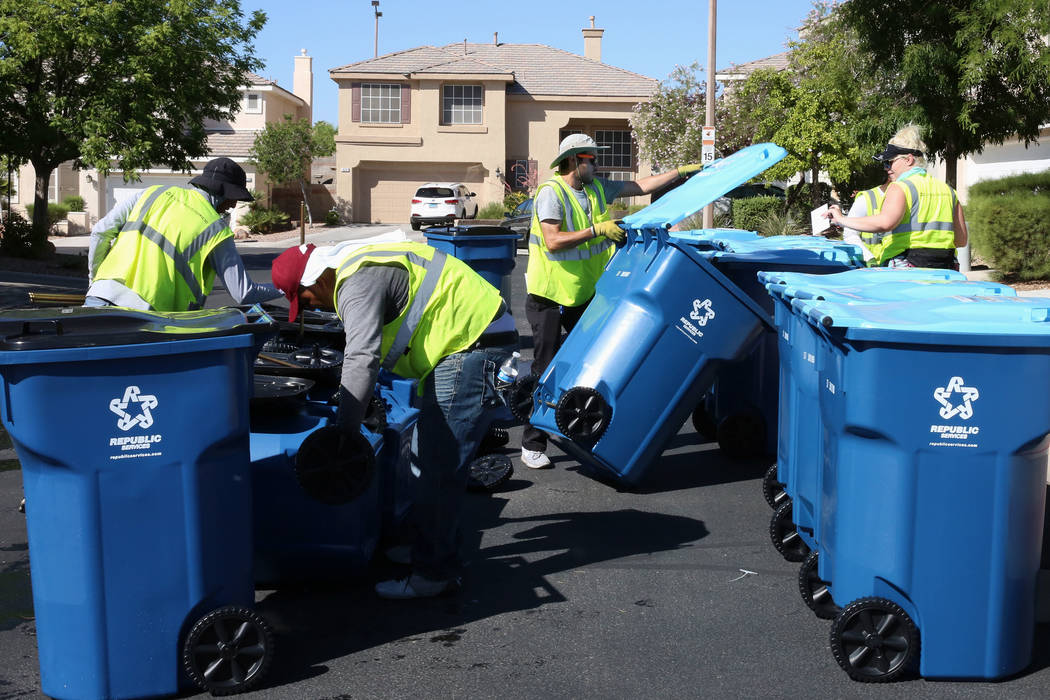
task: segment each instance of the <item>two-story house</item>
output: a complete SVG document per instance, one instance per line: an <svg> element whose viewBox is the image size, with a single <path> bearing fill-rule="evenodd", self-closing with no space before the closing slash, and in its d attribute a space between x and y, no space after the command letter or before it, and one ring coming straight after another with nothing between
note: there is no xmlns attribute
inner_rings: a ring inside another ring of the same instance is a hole
<svg viewBox="0 0 1050 700"><path fill-rule="evenodd" d="M336 197L356 222L407 222L415 188L428 181L461 182L476 193L481 204L501 201L507 189L530 189L551 175L550 163L563 136L583 131L610 148L599 153L599 174L612 179L634 179L649 166L639 163L629 121L634 105L649 99L658 81L601 62L602 29L591 27L584 30L584 56L543 45L500 43L496 34L491 44L454 44L440 47L422 46L332 69L328 73L339 87L339 121L336 156Z"/></svg>
<svg viewBox="0 0 1050 700"><path fill-rule="evenodd" d="M204 124L208 133L208 156L192 161L193 171L180 172L161 166L136 172L140 179L126 182L116 161L109 175L103 176L95 169L76 170L71 162L63 163L51 176L48 202L59 202L71 195L79 195L85 199L85 215L71 217L70 233L84 233L120 200L152 185L165 184L185 186L190 179L201 172L205 163L212 158L226 156L239 163L246 171L248 189L267 193L266 175L257 172L254 165L249 162L249 152L257 135L269 123L283 120L285 115L312 121L313 81L312 58L304 50L295 58L292 92L284 89L274 81L254 74L249 74L249 84L243 88L240 108L231 120L220 122L208 119ZM35 172L31 164L25 164L13 179L12 210L25 215L26 205L33 203ZM245 207L240 204L233 214L234 224Z"/></svg>

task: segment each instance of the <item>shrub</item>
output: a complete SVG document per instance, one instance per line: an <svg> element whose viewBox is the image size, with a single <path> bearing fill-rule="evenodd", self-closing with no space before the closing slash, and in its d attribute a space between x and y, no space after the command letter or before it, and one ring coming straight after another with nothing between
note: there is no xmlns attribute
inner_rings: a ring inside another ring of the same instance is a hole
<svg viewBox="0 0 1050 700"><path fill-rule="evenodd" d="M325 214L325 224L329 226L334 226L340 224L340 217L338 212L333 209L329 209Z"/></svg>
<svg viewBox="0 0 1050 700"><path fill-rule="evenodd" d="M813 208L812 201L812 192L813 184L801 182L787 188L784 203L788 213L798 220L807 221ZM831 186L823 182L817 182L818 198L821 203L831 202Z"/></svg>
<svg viewBox="0 0 1050 700"><path fill-rule="evenodd" d="M701 211L688 217L680 222L677 226L679 231L698 230L703 229L703 212ZM713 228L733 228L733 223L732 218L728 212L723 212L716 209L713 218Z"/></svg>
<svg viewBox="0 0 1050 700"><path fill-rule="evenodd" d="M85 202L84 198L78 195L69 195L63 199L62 204L70 212L84 212Z"/></svg>
<svg viewBox="0 0 1050 700"><path fill-rule="evenodd" d="M777 210L768 212L759 222L756 231L763 237L786 235L804 235L810 233L808 218L804 221L798 219L790 213L784 213Z"/></svg>
<svg viewBox="0 0 1050 700"><path fill-rule="evenodd" d="M1050 279L1050 170L1042 173L1020 175L977 183L970 188L966 216L974 250L1007 280Z"/></svg>
<svg viewBox="0 0 1050 700"><path fill-rule="evenodd" d="M516 191L506 194L503 201L503 205L506 211L511 211L527 199L529 198L529 193L522 191ZM502 211L500 217L502 219Z"/></svg>
<svg viewBox="0 0 1050 700"><path fill-rule="evenodd" d="M54 203L48 203L47 209L48 213L47 217L49 230L53 228L55 223L66 218L69 209L62 204ZM27 212L29 221L32 221L34 205L31 203L26 205Z"/></svg>
<svg viewBox="0 0 1050 700"><path fill-rule="evenodd" d="M758 231L763 220L770 214L780 213L782 202L778 197L761 196L732 200L732 220L735 228L752 231Z"/></svg>
<svg viewBox="0 0 1050 700"><path fill-rule="evenodd" d="M9 212L0 221L0 254L15 257L32 257L33 253L31 245L32 235L32 226L30 222L16 212Z"/></svg>
<svg viewBox="0 0 1050 700"><path fill-rule="evenodd" d="M499 202L491 202L480 208L476 216L477 219L502 219L504 215L505 211L510 211L510 209L505 209L503 204Z"/></svg>
<svg viewBox="0 0 1050 700"><path fill-rule="evenodd" d="M250 231L258 233L269 233L288 224L290 216L275 208L271 208L252 206L247 213L239 219L239 225L247 227Z"/></svg>

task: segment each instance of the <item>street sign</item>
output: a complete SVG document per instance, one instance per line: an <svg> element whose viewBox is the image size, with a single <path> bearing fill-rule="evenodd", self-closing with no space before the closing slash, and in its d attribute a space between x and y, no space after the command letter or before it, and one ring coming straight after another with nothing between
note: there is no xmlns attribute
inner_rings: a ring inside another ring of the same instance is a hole
<svg viewBox="0 0 1050 700"><path fill-rule="evenodd" d="M711 126L706 126L702 128L702 145L701 162L705 164L712 163L715 159L715 153L714 149L715 143L715 127Z"/></svg>

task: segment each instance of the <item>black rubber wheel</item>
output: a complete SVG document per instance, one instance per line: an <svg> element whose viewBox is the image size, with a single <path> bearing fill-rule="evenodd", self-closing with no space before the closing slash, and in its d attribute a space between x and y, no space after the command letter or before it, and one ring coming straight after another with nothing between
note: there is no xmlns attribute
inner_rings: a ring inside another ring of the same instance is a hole
<svg viewBox="0 0 1050 700"><path fill-rule="evenodd" d="M495 427L490 427L481 440L477 450L478 456L488 454L502 448L508 444L510 439L509 433L505 428Z"/></svg>
<svg viewBox="0 0 1050 700"><path fill-rule="evenodd" d="M417 231L419 231L422 225L418 222L412 222L411 225L412 230Z"/></svg>
<svg viewBox="0 0 1050 700"><path fill-rule="evenodd" d="M375 471L375 454L368 440L359 433L344 433L338 426L326 426L311 433L302 443L295 459L295 472L300 485L310 498L328 505L341 505L353 501L367 489L373 479Z"/></svg>
<svg viewBox="0 0 1050 700"><path fill-rule="evenodd" d="M261 347L261 352L268 354L275 353L293 353L299 351L299 346L293 343L285 342L281 341L278 337L273 339L269 340Z"/></svg>
<svg viewBox="0 0 1050 700"><path fill-rule="evenodd" d="M251 609L237 606L230 606L214 610L198 620L191 629L183 645L182 654L183 666L188 677L199 687L215 696L223 696L244 692L257 685L264 676L272 662L274 645L272 631L264 619Z"/></svg>
<svg viewBox="0 0 1050 700"><path fill-rule="evenodd" d="M828 588L828 582L821 579L818 574L819 553L813 550L805 559L800 567L798 582L802 599L818 618L832 620L841 612L841 608L835 604Z"/></svg>
<svg viewBox="0 0 1050 700"><path fill-rule="evenodd" d="M742 413L726 417L717 425L716 438L720 448L728 457L735 459L743 459L757 456L763 453L766 440L766 427L764 419L760 415L749 413Z"/></svg>
<svg viewBox="0 0 1050 700"><path fill-rule="evenodd" d="M467 485L468 490L490 492L497 490L501 485L508 481L513 473L513 467L510 459L504 454L490 454L475 458L469 465L469 475Z"/></svg>
<svg viewBox="0 0 1050 700"><path fill-rule="evenodd" d="M506 401L511 412L519 421L528 422L534 407L533 395L539 385L539 376L535 374L530 374L518 378L506 391Z"/></svg>
<svg viewBox="0 0 1050 700"><path fill-rule="evenodd" d="M362 419L362 423L368 430L374 434L380 434L388 428L387 411L387 405L380 397L373 395L366 409L364 417Z"/></svg>
<svg viewBox="0 0 1050 700"><path fill-rule="evenodd" d="M555 421L558 428L566 437L581 445L592 445L598 441L608 426L611 419L611 409L606 401L598 391L589 387L573 387L562 395L555 410Z"/></svg>
<svg viewBox="0 0 1050 700"><path fill-rule="evenodd" d="M763 496L770 507L775 509L780 506L783 502L791 501L785 489L787 485L779 481L777 476L778 466L774 463L767 470L763 478L762 485Z"/></svg>
<svg viewBox="0 0 1050 700"><path fill-rule="evenodd" d="M830 636L830 644L835 659L852 679L861 682L888 682L896 680L902 673L914 667L919 658L920 633L907 613L898 604L884 598L869 597L856 600L847 605L833 621Z"/></svg>
<svg viewBox="0 0 1050 700"><path fill-rule="evenodd" d="M717 427L713 419L702 401L694 408L692 415L692 423L697 433L708 440L712 440L716 439L717 433Z"/></svg>
<svg viewBox="0 0 1050 700"><path fill-rule="evenodd" d="M810 549L798 533L792 520L792 503L789 501L780 505L774 512L771 519L769 533L774 546L788 562L801 562L810 554Z"/></svg>
<svg viewBox="0 0 1050 700"><path fill-rule="evenodd" d="M343 353L335 349L321 346L315 343L301 348L292 353L290 360L306 368L313 369L332 369L340 367L343 361Z"/></svg>

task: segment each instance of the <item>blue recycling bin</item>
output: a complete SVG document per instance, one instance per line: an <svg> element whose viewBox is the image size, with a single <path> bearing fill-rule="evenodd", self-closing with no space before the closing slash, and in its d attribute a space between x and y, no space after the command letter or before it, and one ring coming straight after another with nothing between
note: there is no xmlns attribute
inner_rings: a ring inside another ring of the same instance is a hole
<svg viewBox="0 0 1050 700"><path fill-rule="evenodd" d="M57 698L125 698L176 694L187 682L182 670L188 662L199 685L233 693L260 680L273 652L267 625L253 611L251 504L249 461L249 401L257 336L273 333L270 324L248 324L239 310L160 314L113 308L0 311L0 382L5 398L0 411L22 465L42 692ZM204 648L220 624L245 624L242 640L254 648L230 647L247 677L237 682L227 662ZM204 680L202 671L214 661L217 667Z"/></svg>
<svg viewBox="0 0 1050 700"><path fill-rule="evenodd" d="M449 227L431 227L423 231L428 245L465 262L489 283L500 291L509 310L511 307L511 288L508 277L515 266L516 248L520 235L498 226L451 226Z"/></svg>
<svg viewBox="0 0 1050 700"><path fill-rule="evenodd" d="M251 435L251 466L253 501L254 571L256 584L263 586L297 581L342 578L362 573L370 561L380 536L380 475L374 472L368 486L354 499L345 503L329 503L319 499L300 484L296 472L296 459L303 442L318 429L335 424L335 408L319 401L307 401L292 410L257 412L253 415ZM378 473L385 452L384 438L362 427L361 432L375 456Z"/></svg>
<svg viewBox="0 0 1050 700"><path fill-rule="evenodd" d="M864 268L834 275L810 275L779 272L763 272L759 274L776 304L775 320L778 331L780 362L780 412L776 475L791 503L784 505L770 498L770 505L776 505L770 528L776 546L787 556L800 560L806 549L817 551L821 537L819 512L823 468L822 431L818 408L820 339L809 323L792 312L792 299L832 299L844 304L875 303L953 296L1016 296L1016 291L1007 286L989 282L970 282L957 271L928 269L892 270L888 268ZM790 544L798 536L807 547ZM764 489L769 493L769 483L763 483Z"/></svg>
<svg viewBox="0 0 1050 700"><path fill-rule="evenodd" d="M725 241L755 241L761 238L756 232L727 228L717 228L713 229L698 229L682 231L670 231L668 235L677 241L691 245L700 250L722 250Z"/></svg>
<svg viewBox="0 0 1050 700"><path fill-rule="evenodd" d="M568 453L626 484L637 483L684 421L725 363L742 358L772 321L759 305L715 267L708 253L673 238L668 229L730 189L750 179L784 157L785 150L773 144L757 144L717 162L648 207L624 219L628 244L615 254L597 284L594 298L541 377L534 395L530 424L549 433Z"/></svg>
<svg viewBox="0 0 1050 700"><path fill-rule="evenodd" d="M716 438L723 451L733 458L776 454L778 417L779 359L777 336L771 326L752 352L741 360L723 367L713 387L707 409L716 429ZM859 247L815 236L777 236L751 241L721 239L720 244L726 250L711 254L713 264L763 308L771 319L774 313L773 303L758 277L759 271L768 270L819 275L832 274L855 268L863 262Z"/></svg>
<svg viewBox="0 0 1050 700"><path fill-rule="evenodd" d="M923 676L994 679L1011 675L1027 667L1032 657L1037 573L1040 561L1050 423L1050 397L1040 389L1050 381L1050 299L1007 297L952 297L895 303L846 305L834 302L794 299L791 306L820 334L819 402L825 447L822 491L820 576L829 583L833 600L843 608L832 625L831 647L840 664L853 678L889 680L913 662L920 646L919 669Z"/></svg>
<svg viewBox="0 0 1050 700"><path fill-rule="evenodd" d="M378 386L380 396L386 407L387 427L383 434L384 449L380 472L382 527L382 537L397 540L401 539L414 500L416 476L413 470L413 457L415 429L419 415L419 409L416 404L417 381L402 378L381 369Z"/></svg>

